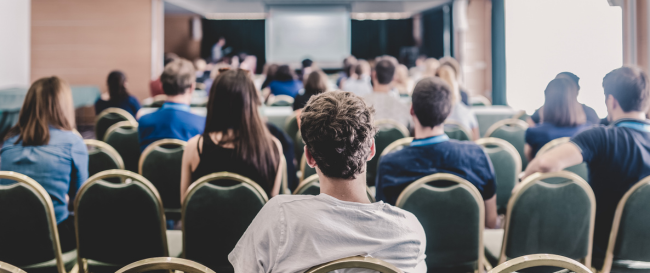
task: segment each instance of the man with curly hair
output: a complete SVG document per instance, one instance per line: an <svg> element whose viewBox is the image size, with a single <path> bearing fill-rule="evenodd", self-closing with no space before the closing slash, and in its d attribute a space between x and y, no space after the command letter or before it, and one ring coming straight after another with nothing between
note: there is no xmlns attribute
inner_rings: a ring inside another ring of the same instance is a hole
<svg viewBox="0 0 650 273"><path fill-rule="evenodd" d="M349 92L336 91L323 93L311 98L301 114L301 132L305 145L305 154L308 164L316 169L321 187L321 194L317 196L301 195L282 195L274 197L260 211L228 257L236 272L301 272L317 265L342 258L353 256L373 257L389 262L405 272L426 272L425 256L426 238L422 226L413 214L382 202L370 203L366 193L366 164L375 154L373 118L374 110L359 97Z"/></svg>

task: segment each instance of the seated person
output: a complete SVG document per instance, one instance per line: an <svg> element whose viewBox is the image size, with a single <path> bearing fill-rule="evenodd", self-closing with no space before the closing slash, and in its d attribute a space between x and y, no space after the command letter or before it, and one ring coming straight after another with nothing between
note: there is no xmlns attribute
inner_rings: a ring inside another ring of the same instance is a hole
<svg viewBox="0 0 650 273"><path fill-rule="evenodd" d="M355 64L350 67L350 71L346 74L350 75L343 83L342 91L352 92L360 96L363 96L372 93L371 74L371 68L368 62L364 60L360 60Z"/></svg>
<svg viewBox="0 0 650 273"><path fill-rule="evenodd" d="M195 87L195 74L193 64L187 60L181 59L177 59L166 65L163 73L160 77L164 91L167 96L166 100L160 109L152 113L142 116L139 120L138 130L141 150L143 150L150 144L157 140L170 138L186 141L194 136L202 133L205 125L205 118L194 114L190 112L190 103Z"/></svg>
<svg viewBox="0 0 650 273"><path fill-rule="evenodd" d="M574 74L570 72L562 72L556 75L556 79L561 78L571 80L577 90L574 95L577 102L577 97L579 93L580 88L579 83L580 78ZM595 125L600 123L601 121L594 109L588 106L581 104L583 110L586 117L587 122ZM544 107L542 107L534 112L528 121L530 127L535 126L540 123L541 119L541 115Z"/></svg>
<svg viewBox="0 0 650 273"><path fill-rule="evenodd" d="M130 113L134 118L141 107L137 99L129 94L126 88L126 76L120 71L112 71L109 75L107 80L108 90L108 94L105 94L95 102L95 111L97 115L108 108L120 108ZM105 95L109 95L106 98Z"/></svg>
<svg viewBox="0 0 650 273"><path fill-rule="evenodd" d="M600 268L602 264L608 244L613 217L619 201L629 188L650 174L650 142L650 123L646 118L646 111L649 105L650 95L648 77L640 68L623 66L608 73L603 80L603 84L608 115L611 125L590 128L578 134L572 138L571 142L563 144L537 157L530 162L524 173L524 178L539 171L543 173L559 171L582 162L587 162L589 172L589 183L595 195L596 201L596 214L593 247L593 267Z"/></svg>
<svg viewBox="0 0 650 273"><path fill-rule="evenodd" d="M278 67L278 68L274 76L274 81L270 82L269 86L271 94L275 96L280 95L287 95L293 98L297 97L296 96L302 88L302 82L296 79L297 78L291 68L287 65L282 65Z"/></svg>
<svg viewBox="0 0 650 273"><path fill-rule="evenodd" d="M393 120L403 125L408 128L410 127L411 118L409 114L409 107L400 101L397 93L391 93L391 84L394 77L396 66L392 61L386 58L382 58L376 63L374 71L372 72L373 92L363 96L364 101L375 108L375 120L388 119Z"/></svg>
<svg viewBox="0 0 650 273"><path fill-rule="evenodd" d="M398 151L383 156L379 164L376 185L376 194L377 200L381 200L394 205L398 197L409 184L425 176L437 173L448 173L456 175L471 182L480 192L485 202L485 226L489 228L495 228L497 220L496 203L496 186L494 170L491 161L483 149L474 142L450 140L444 132L444 122L452 109L451 89L443 80L433 77L423 79L415 86L412 98L412 107L410 113L413 118L415 137L410 146Z"/></svg>
<svg viewBox="0 0 650 273"><path fill-rule="evenodd" d="M89 158L86 146L81 137L74 133L75 123L75 115L70 87L57 76L38 79L32 84L27 93L16 125L10 129L0 152L0 170L21 173L37 181L48 193L52 201L58 229L62 252L67 252L76 248L74 217L68 210L70 200L74 200L77 191L88 178L88 166ZM0 180L0 185L12 184L12 180Z"/></svg>
<svg viewBox="0 0 650 273"><path fill-rule="evenodd" d="M258 112L258 107L262 105L252 79L245 70L229 70L219 74L212 86L207 107L207 119L205 125L205 131L201 134L193 137L189 140L183 155L181 174L181 198L183 199L191 183L206 175L218 172L226 171L244 176L259 184L269 197L277 196L280 192L282 172L278 171L280 164L282 151L280 142L271 135Z"/></svg>
<svg viewBox="0 0 650 273"><path fill-rule="evenodd" d="M526 143L524 149L525 155L529 161L533 159L539 150L539 149L552 140L564 137L571 137L592 125L586 121L586 117L581 105L574 94L578 91L574 84L570 80L563 78L556 78L549 83L545 91L545 103L543 107L544 114L541 118L541 124L535 127L529 127L526 131L525 137Z"/></svg>
<svg viewBox="0 0 650 273"><path fill-rule="evenodd" d="M254 219L228 257L236 272L302 272L314 266L345 257L361 255L381 259L394 265L405 272L426 272L425 256L426 238L422 226L413 214L382 202L370 203L366 193L365 168L366 162L375 156L374 138L376 130L373 126L372 108L368 107L359 97L349 92L334 91L323 93L312 98L303 111L301 132L305 142L305 154L309 165L316 168L321 188L321 195L280 195L270 199Z"/></svg>
<svg viewBox="0 0 650 273"><path fill-rule="evenodd" d="M447 83L451 89L452 109L447 119L456 122L460 124L471 132L470 139L475 140L480 139L480 136L477 119L474 113L467 105L462 102L459 87L459 83L452 67L448 65L443 65L438 68L437 75L439 77Z"/></svg>

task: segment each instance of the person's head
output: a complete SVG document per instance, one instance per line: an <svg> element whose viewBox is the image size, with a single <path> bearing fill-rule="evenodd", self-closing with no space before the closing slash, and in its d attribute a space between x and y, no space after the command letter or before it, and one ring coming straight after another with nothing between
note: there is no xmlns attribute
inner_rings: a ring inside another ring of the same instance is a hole
<svg viewBox="0 0 650 273"><path fill-rule="evenodd" d="M272 187L280 160L275 145L269 132L258 111L261 104L256 88L247 71L237 69L224 71L217 76L210 90L207 110L206 123L203 136L208 139L211 133L220 133L224 136L228 135L230 130L234 135L230 141L234 144L236 152L245 162L255 167L262 173L267 184Z"/></svg>
<svg viewBox="0 0 650 273"><path fill-rule="evenodd" d="M417 59L415 60L415 64L418 68L419 67L424 65L426 60L427 60L427 56L425 55L419 55Z"/></svg>
<svg viewBox="0 0 650 273"><path fill-rule="evenodd" d="M389 60L384 59L379 61L375 64L375 68L373 72L373 78L378 84L382 85L386 85L391 83L394 77L396 66Z"/></svg>
<svg viewBox="0 0 650 273"><path fill-rule="evenodd" d="M314 62L310 59L304 59L301 63L303 69L309 67L311 67L313 63Z"/></svg>
<svg viewBox="0 0 650 273"><path fill-rule="evenodd" d="M549 83L544 91L545 95L545 101L542 112L541 121L545 123L550 123L559 127L574 127L586 123L586 117L582 105L578 103L576 94L577 90L576 86L572 80L565 78L556 78Z"/></svg>
<svg viewBox="0 0 650 273"><path fill-rule="evenodd" d="M402 84L405 84L408 80L409 78L408 73L408 69L405 65L401 64L396 67L395 76L394 78L395 82Z"/></svg>
<svg viewBox="0 0 650 273"><path fill-rule="evenodd" d="M164 66L165 66L171 62L177 59L179 59L179 56L177 54L170 52L164 54Z"/></svg>
<svg viewBox="0 0 650 273"><path fill-rule="evenodd" d="M365 173L366 162L374 156L374 138L377 130L373 125L374 109L365 103L363 99L350 92L338 91L333 91L320 94L311 98L301 113L301 123L300 131L305 144L305 155L310 166L317 166L321 174L329 178L349 180L357 178L357 176Z"/></svg>
<svg viewBox="0 0 650 273"><path fill-rule="evenodd" d="M345 67L349 65L355 64L357 61L356 57L355 57L351 55L347 57L343 60L343 66Z"/></svg>
<svg viewBox="0 0 650 273"><path fill-rule="evenodd" d="M461 100L459 86L454 70L450 66L444 65L439 67L435 75L440 78L446 82L450 88L451 94L450 93L452 104L455 104Z"/></svg>
<svg viewBox="0 0 650 273"><path fill-rule="evenodd" d="M561 72L556 75L556 79L562 78L571 80L575 85L576 87L576 91L579 91L580 89L579 82L580 78L576 75L570 72ZM578 92L576 92L576 97L578 94Z"/></svg>
<svg viewBox="0 0 650 273"><path fill-rule="evenodd" d="M433 58L429 58L424 61L424 71L422 76L425 77L431 77L435 76L436 72L440 66L440 62L437 59Z"/></svg>
<svg viewBox="0 0 650 273"><path fill-rule="evenodd" d="M355 74L357 74L359 76L365 75L370 76L371 72L371 67L367 60L358 60L358 62L356 66L355 67Z"/></svg>
<svg viewBox="0 0 650 273"><path fill-rule="evenodd" d="M453 69L454 74L455 73L457 82L460 82L462 77L461 76L462 69L460 64L455 58L447 56L448 57L444 57L439 60L440 64L440 66L448 66Z"/></svg>
<svg viewBox="0 0 650 273"><path fill-rule="evenodd" d="M279 66L275 74L274 79L278 81L290 81L295 80L296 76L292 69L287 65L283 65Z"/></svg>
<svg viewBox="0 0 650 273"><path fill-rule="evenodd" d="M115 70L109 73L107 80L107 84L110 98L111 101L121 101L127 99L129 95L126 86L126 76L120 71Z"/></svg>
<svg viewBox="0 0 650 273"><path fill-rule="evenodd" d="M316 95L327 91L327 76L323 72L319 71L312 71L307 77L304 83L305 94L311 94Z"/></svg>
<svg viewBox="0 0 650 273"><path fill-rule="evenodd" d="M161 80L164 93L169 97L179 96L180 95L191 94L194 90L196 78L194 66L190 61L183 59L177 59L166 65L160 79Z"/></svg>
<svg viewBox="0 0 650 273"><path fill-rule="evenodd" d="M644 71L637 67L624 66L608 73L603 80L603 85L608 112L611 118L612 115L620 115L621 113L640 112L646 112L648 108L648 103L650 95L648 88L648 76Z"/></svg>
<svg viewBox="0 0 650 273"><path fill-rule="evenodd" d="M37 79L30 87L25 97L19 116L18 122L8 133L7 138L18 136L16 144L21 141L23 146L38 146L48 144L50 138L49 127L51 126L58 129L72 131L75 127L75 115L71 91L69 85L61 79L55 76Z"/></svg>
<svg viewBox="0 0 650 273"><path fill-rule="evenodd" d="M411 114L416 121L416 124L419 124L423 127L435 127L443 124L451 112L452 106L452 92L448 84L443 80L437 77L429 77L421 80L416 85L412 94L412 109Z"/></svg>
<svg viewBox="0 0 650 273"><path fill-rule="evenodd" d="M206 70L207 65L206 61L200 58L197 58L194 62L195 70L198 71L202 72Z"/></svg>
<svg viewBox="0 0 650 273"><path fill-rule="evenodd" d="M223 37L219 37L217 44L220 46L224 46L226 42L226 39Z"/></svg>
<svg viewBox="0 0 650 273"><path fill-rule="evenodd" d="M277 70L279 67L279 65L275 64L267 64L264 70L264 73L262 74L265 74L267 78L269 77L273 78L277 71Z"/></svg>

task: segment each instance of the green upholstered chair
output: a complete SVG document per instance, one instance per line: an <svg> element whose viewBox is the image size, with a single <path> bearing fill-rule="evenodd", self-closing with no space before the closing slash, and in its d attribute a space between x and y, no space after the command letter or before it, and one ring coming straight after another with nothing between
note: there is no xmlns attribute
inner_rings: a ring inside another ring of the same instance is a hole
<svg viewBox="0 0 650 273"><path fill-rule="evenodd" d="M294 147L294 158L297 159L301 159L303 155L304 151L304 147L305 145L301 135L301 133L302 132L298 131L295 136ZM297 169L301 169L299 165ZM300 164L300 160L298 163Z"/></svg>
<svg viewBox="0 0 650 273"><path fill-rule="evenodd" d="M50 196L40 184L27 176L14 172L0 171L0 180L4 182L0 186L0 218L2 222L0 226L0 260L30 272L52 272L65 273L75 265L76 251L71 251L62 255L59 239L57 224L52 202ZM16 183L9 184L12 181Z"/></svg>
<svg viewBox="0 0 650 273"><path fill-rule="evenodd" d="M299 180L302 182L303 181L307 178L312 176L316 174L316 169L309 166L306 161L306 157L304 154L301 156L300 165L301 176Z"/></svg>
<svg viewBox="0 0 650 273"><path fill-rule="evenodd" d="M389 263L376 258L368 257L355 256L340 259L313 267L304 272L307 273L324 273L333 272L342 269L367 269L372 272L389 273L403 273L400 269Z"/></svg>
<svg viewBox="0 0 650 273"><path fill-rule="evenodd" d="M95 135L96 139L100 140L104 139L107 131L110 127L119 122L126 121L130 122L133 124L137 124L137 122L133 116L125 110L118 108L108 108L96 116L95 123Z"/></svg>
<svg viewBox="0 0 650 273"><path fill-rule="evenodd" d="M452 139L463 141L468 141L472 140L470 131L462 125L461 124L454 121L448 120L446 120L444 126L444 130L446 135L447 134L451 140Z"/></svg>
<svg viewBox="0 0 650 273"><path fill-rule="evenodd" d="M525 122L528 122L528 118L531 117L523 110L521 110L512 116L512 119L517 119L521 120Z"/></svg>
<svg viewBox="0 0 650 273"><path fill-rule="evenodd" d="M589 182L588 174L589 172L587 164L584 162L579 164L565 168L565 170L572 172L578 175L586 181ZM570 141L570 137L562 137L564 138L559 138L551 141L546 144L538 151L537 155L540 155L552 149L553 148Z"/></svg>
<svg viewBox="0 0 650 273"><path fill-rule="evenodd" d="M522 172L527 166L528 162L526 158L524 153L525 139L525 133L528 127L527 123L521 120L517 119L505 119L507 120L502 120L492 125L486 132L485 137L492 137L499 138L505 140L514 146L517 150L520 156L522 164Z"/></svg>
<svg viewBox="0 0 650 273"><path fill-rule="evenodd" d="M395 141L410 136L407 128L401 124L392 120L379 120L374 123L378 130L375 138L375 142L376 154L380 155L386 147ZM368 186L374 186L376 177L377 167L379 161L379 157L375 156L367 163L367 169L366 178Z"/></svg>
<svg viewBox="0 0 650 273"><path fill-rule="evenodd" d="M287 163L286 159L282 153L281 155L281 159L280 164L278 167L278 171L282 171L282 178L281 183L280 194L291 194L291 192L288 185L288 174Z"/></svg>
<svg viewBox="0 0 650 273"><path fill-rule="evenodd" d="M162 139L152 143L143 151L139 161L139 173L154 185L160 195L168 219L180 220L181 203L180 200L180 186L182 157L187 142L175 139Z"/></svg>
<svg viewBox="0 0 650 273"><path fill-rule="evenodd" d="M614 272L648 272L650 268L650 219L645 215L650 209L650 176L643 179L630 188L620 200L615 213L603 267L601 272L605 273Z"/></svg>
<svg viewBox="0 0 650 273"><path fill-rule="evenodd" d="M171 255L168 248L163 205L155 188L147 179L135 173L123 170L107 170L99 173L89 178L80 189L74 203L77 238L78 260L80 272L114 272L118 269L133 262L147 258L156 257L167 257ZM121 184L107 183L105 179L115 177L126 182ZM180 246L178 246L172 255L180 255Z"/></svg>
<svg viewBox="0 0 650 273"><path fill-rule="evenodd" d="M115 149L121 156L126 170L138 173L138 165L141 152L140 147L137 123L125 121L123 122L119 122L110 127L107 131L104 141Z"/></svg>
<svg viewBox="0 0 650 273"><path fill-rule="evenodd" d="M426 262L429 272L473 272L482 266L484 258L483 251L484 207L484 202L478 189L471 183L455 175L443 173L438 173L421 178L407 186L397 199L396 206L413 213L421 223L426 234L427 243L426 250Z"/></svg>
<svg viewBox="0 0 650 273"><path fill-rule="evenodd" d="M89 176L91 176L102 171L114 169L124 169L124 164L122 159L119 153L111 146L104 142L98 140L88 139L84 139L84 142L88 148L89 160ZM119 183L119 180L114 182Z"/></svg>
<svg viewBox="0 0 650 273"><path fill-rule="evenodd" d="M149 258L132 263L118 270L116 273L134 273L149 272L155 270L170 270L170 272L175 272L180 271L186 273L215 273L215 272L203 265L196 262L181 258L165 257L157 257L155 258Z"/></svg>
<svg viewBox="0 0 650 273"><path fill-rule="evenodd" d="M286 95L276 95L269 99L269 100L266 105L273 106L292 106L294 101L294 98L290 96Z"/></svg>
<svg viewBox="0 0 650 273"><path fill-rule="evenodd" d="M299 129L296 113L294 112L286 119L284 127L284 132L290 137L291 137L295 144L297 133L298 135Z"/></svg>
<svg viewBox="0 0 650 273"><path fill-rule="evenodd" d="M10 264L4 262L0 262L0 273L26 273L26 272L19 268Z"/></svg>
<svg viewBox="0 0 650 273"><path fill-rule="evenodd" d="M536 173L528 177L516 186L510 199L508 205L502 240L491 238L486 238L486 256L493 262L500 264L512 258L538 253L544 253L560 255L576 260L580 260L586 267L590 267L596 202L593 192L588 184L581 178L575 174L567 171L561 171L547 174Z"/></svg>
<svg viewBox="0 0 650 273"><path fill-rule="evenodd" d="M515 258L490 270L488 273L506 273L521 272L526 269L543 266L544 267L551 267L568 269L560 272L591 273L593 272L588 267L569 258L558 255L548 254L532 254Z"/></svg>
<svg viewBox="0 0 650 273"><path fill-rule="evenodd" d="M491 101L487 98L483 96L479 95L480 96L471 96L468 98L470 106L490 106L492 105Z"/></svg>
<svg viewBox="0 0 650 273"><path fill-rule="evenodd" d="M490 159L494 168L497 187L497 211L501 214L505 213L512 190L519 180L519 174L521 170L521 159L515 147L506 141L498 138L483 138L476 141L476 143L484 148Z"/></svg>
<svg viewBox="0 0 650 273"><path fill-rule="evenodd" d="M228 256L257 214L269 199L262 188L258 184L247 178L236 174L225 172L220 172L207 175L194 182L189 188L185 197L182 209L183 233L183 257L200 263L217 272L232 272L233 268L228 260Z"/></svg>

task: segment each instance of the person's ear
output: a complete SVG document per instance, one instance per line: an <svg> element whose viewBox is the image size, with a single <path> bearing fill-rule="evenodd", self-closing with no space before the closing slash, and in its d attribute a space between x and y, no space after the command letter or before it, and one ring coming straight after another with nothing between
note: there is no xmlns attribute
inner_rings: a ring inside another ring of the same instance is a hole
<svg viewBox="0 0 650 273"><path fill-rule="evenodd" d="M414 110L412 105L411 104L410 110L410 114L411 116L415 116Z"/></svg>
<svg viewBox="0 0 650 273"><path fill-rule="evenodd" d="M373 139L370 149L370 153L367 159L367 161L373 160L371 159L375 156L376 152L376 149L375 142Z"/></svg>
<svg viewBox="0 0 650 273"><path fill-rule="evenodd" d="M306 145L304 147L304 152L306 160L306 162L311 168L315 168L316 166L316 162L314 158L313 158Z"/></svg>

